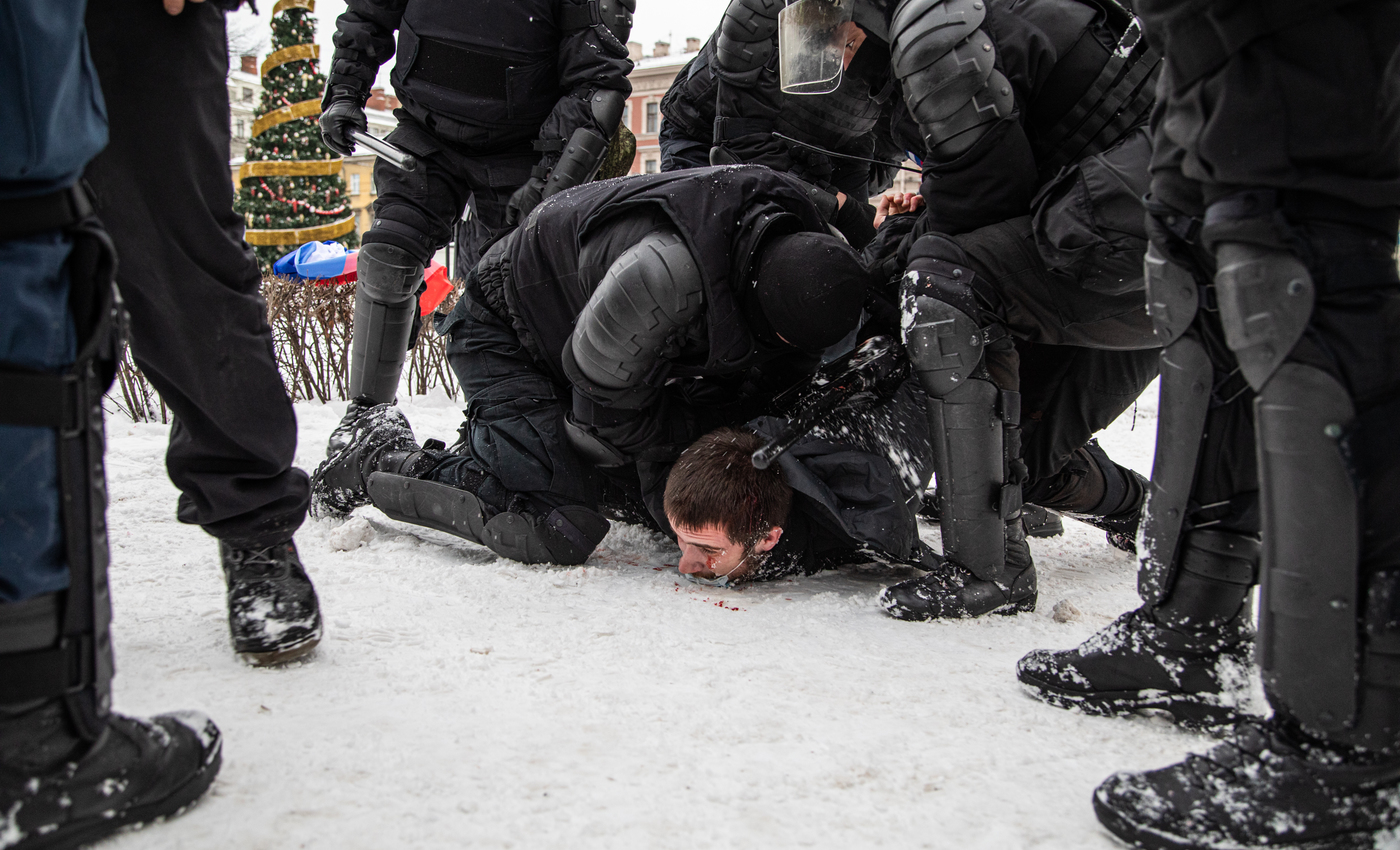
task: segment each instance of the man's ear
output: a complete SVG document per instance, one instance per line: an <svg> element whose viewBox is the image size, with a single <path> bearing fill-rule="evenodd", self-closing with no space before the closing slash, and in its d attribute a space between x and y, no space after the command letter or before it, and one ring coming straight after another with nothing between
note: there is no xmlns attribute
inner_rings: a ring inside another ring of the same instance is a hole
<svg viewBox="0 0 1400 850"><path fill-rule="evenodd" d="M759 552L766 552L772 550L778 543L784 530L780 527L776 526L771 528L764 537L760 538L754 546L754 551Z"/></svg>

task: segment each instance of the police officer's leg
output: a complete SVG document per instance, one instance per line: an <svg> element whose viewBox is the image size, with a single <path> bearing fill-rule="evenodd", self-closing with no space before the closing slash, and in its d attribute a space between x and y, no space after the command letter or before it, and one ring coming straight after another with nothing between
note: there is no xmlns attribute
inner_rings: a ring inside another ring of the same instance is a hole
<svg viewBox="0 0 1400 850"><path fill-rule="evenodd" d="M1226 339L1257 396L1254 404L1263 535L1258 662L1273 715L1241 723L1229 740L1209 753L1156 771L1116 773L1095 790L1094 803L1099 820L1129 841L1148 834L1165 846L1260 846L1369 847L1400 822L1393 803L1400 778L1400 605L1400 539L1394 518L1400 506L1400 367L1400 286L1394 260L1395 216L1372 210L1377 224L1367 227L1360 208L1350 224L1299 220L1272 206L1269 192L1250 192L1225 197L1208 208L1205 232L1219 266L1214 280Z"/></svg>
<svg viewBox="0 0 1400 850"><path fill-rule="evenodd" d="M480 157L455 157L455 165L461 177L471 187L475 212L488 235L487 242L507 230L506 220L508 203L515 191L529 179L539 155L527 148ZM486 241L477 247L479 252L486 249Z"/></svg>
<svg viewBox="0 0 1400 850"><path fill-rule="evenodd" d="M1172 232L1193 234L1200 223L1173 210L1159 207L1158 230L1145 263L1149 307L1157 334L1163 343L1156 453L1139 540L1139 590L1145 602L1076 649L1059 652L1035 651L1021 660L1017 676L1032 692L1053 704L1106 715L1154 707L1167 710L1180 721L1208 725L1228 721L1247 692L1252 633L1249 599L1258 568L1257 489L1252 450L1251 389L1239 375L1216 313L1201 306L1213 302L1212 264L1197 246Z"/></svg>
<svg viewBox="0 0 1400 850"><path fill-rule="evenodd" d="M110 602L107 581L106 493L103 466L102 394L110 384L115 357L110 244L92 219L79 225L76 215L54 223L72 226L73 238L51 229L39 234L0 234L0 384L8 401L0 412L0 460L7 471L0 485L0 809L6 846L77 847L122 828L175 814L208 789L220 767L221 737L211 720L195 712L178 712L140 721L111 712ZM54 211L53 205L28 201L6 201L6 222L33 222Z"/></svg>
<svg viewBox="0 0 1400 850"><path fill-rule="evenodd" d="M1329 742L1396 755L1400 723L1400 688L1393 674L1400 657L1397 593L1400 588L1400 537L1393 522L1400 504L1400 445L1395 442L1400 411L1400 287L1394 262L1393 227L1373 229L1317 222L1297 224L1291 232L1259 227L1276 219L1271 193L1247 192L1222 199L1209 207L1204 234L1218 258L1216 285L1227 340L1257 397L1255 404L1263 541L1259 661L1266 692L1276 712Z"/></svg>
<svg viewBox="0 0 1400 850"><path fill-rule="evenodd" d="M422 290L424 271L436 250L448 244L470 192L454 168L451 156L428 130L408 118L387 139L416 155L419 167L408 173L379 158L375 164L374 180L379 190L373 226L364 235L357 263L357 287L349 373L349 393L352 399L342 420L328 440L327 457L343 447L360 413L376 405L395 402L402 371L419 317L418 296Z"/></svg>
<svg viewBox="0 0 1400 850"><path fill-rule="evenodd" d="M563 409L552 383L521 345L513 330L491 311L481 293L478 275L491 264L489 258L469 276L464 294L439 329L448 339L448 358L464 390L468 413L459 444L449 453L438 440L419 445L402 414L387 404L362 414L345 446L321 465L313 478L313 512L338 516L370 502L394 518L444 531L486 545L503 556L526 562L582 563L606 532L609 523L596 513L596 481L563 437Z"/></svg>
<svg viewBox="0 0 1400 850"><path fill-rule="evenodd" d="M885 589L880 600L888 612L901 619L963 617L1033 610L1036 599L1035 573L1020 520L1024 471L1020 450L1020 397L1015 380L1017 369L1014 346L1001 324L989 321L975 294L975 275L960 247L948 238L933 234L921 238L912 249L903 293L908 325L905 342L915 371L929 397L929 417L939 491L943 540L947 568Z"/></svg>
<svg viewBox="0 0 1400 850"><path fill-rule="evenodd" d="M1132 552L1146 491L1146 478L1114 462L1092 437L1129 409L1158 372L1158 350L1114 351L1068 346L1021 343L1022 421L1028 479L1024 494L1027 501L1068 515L1104 530L1111 544Z"/></svg>
<svg viewBox="0 0 1400 850"><path fill-rule="evenodd" d="M87 169L121 258L117 281L129 307L133 357L175 414L166 463L172 481L181 491L178 516L182 522L197 523L217 539L228 588L229 624L235 650L254 663L277 663L312 651L322 630L316 594L302 567L291 536L304 520L308 501L307 477L293 465L297 437L295 416L277 367L260 290L261 278L251 250L241 239L242 223L232 209L232 188L227 175L228 125L223 14L213 7L191 6L178 17L138 0L118 0L88 7L89 30L111 120L111 143Z"/></svg>

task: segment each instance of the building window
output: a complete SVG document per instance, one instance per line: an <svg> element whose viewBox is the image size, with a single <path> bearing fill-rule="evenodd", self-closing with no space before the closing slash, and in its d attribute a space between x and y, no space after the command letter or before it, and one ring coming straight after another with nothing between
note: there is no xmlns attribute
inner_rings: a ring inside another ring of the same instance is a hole
<svg viewBox="0 0 1400 850"><path fill-rule="evenodd" d="M629 102L624 105L621 122L623 126L627 127L630 131L632 126L631 117L631 104Z"/></svg>
<svg viewBox="0 0 1400 850"><path fill-rule="evenodd" d="M251 103L254 98L254 91L252 88L244 87L241 93L243 103Z"/></svg>
<svg viewBox="0 0 1400 850"><path fill-rule="evenodd" d="M655 102L646 103L645 112L645 125L644 132L648 134L654 134L658 132L659 116L659 104Z"/></svg>
<svg viewBox="0 0 1400 850"><path fill-rule="evenodd" d="M361 191L361 175L357 173L350 175L350 195L359 195Z"/></svg>
<svg viewBox="0 0 1400 850"><path fill-rule="evenodd" d="M656 174L659 170L659 164L657 159L649 158L643 162L644 173L649 174Z"/></svg>
<svg viewBox="0 0 1400 850"><path fill-rule="evenodd" d="M370 191L371 195L377 195L378 193L377 182L371 174L371 180Z"/></svg>
<svg viewBox="0 0 1400 850"><path fill-rule="evenodd" d="M245 120L235 120L234 129L234 134L235 138L241 139L245 138L246 128Z"/></svg>

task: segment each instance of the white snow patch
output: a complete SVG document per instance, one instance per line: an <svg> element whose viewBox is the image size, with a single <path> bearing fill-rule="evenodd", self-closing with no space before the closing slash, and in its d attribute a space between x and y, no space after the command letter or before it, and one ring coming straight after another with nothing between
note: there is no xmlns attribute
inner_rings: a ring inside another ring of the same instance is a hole
<svg viewBox="0 0 1400 850"><path fill-rule="evenodd" d="M375 538L375 532L368 519L363 516L353 516L328 534L327 543L333 551L344 552L353 550L366 545Z"/></svg>
<svg viewBox="0 0 1400 850"><path fill-rule="evenodd" d="M617 525L583 567L528 566L500 559L481 546L388 520L370 508L348 521L308 520L296 538L331 629L313 661L284 668L249 668L229 648L217 546L202 530L175 521L176 495L162 464L167 428L114 422L109 430L117 707L135 715L197 707L209 713L225 734L225 765L208 798L181 818L110 842L112 850L290 847L323 848L450 847L693 848L848 847L1107 850L1117 846L1093 818L1091 790L1112 772L1163 766L1210 742L1149 719L1109 720L1051 708L1024 695L1015 678L1015 661L1031 649L1071 647L1137 603L1133 558L1107 545L1102 532L1069 520L1063 537L1032 541L1044 603L1034 614L915 625L889 619L874 603L891 570L855 569L734 589L701 588L678 579L674 545L638 527ZM1150 464L1156 398L1149 390L1132 429L1127 415L1101 437L1110 456L1145 473ZM344 405L299 404L299 466L313 470ZM454 441L461 404L436 396L403 405L418 437ZM370 545L338 546L343 529L358 521L374 533ZM1050 601L1069 598L1082 614L1070 623L1054 622ZM922 524L924 538L937 547L938 526Z"/></svg>

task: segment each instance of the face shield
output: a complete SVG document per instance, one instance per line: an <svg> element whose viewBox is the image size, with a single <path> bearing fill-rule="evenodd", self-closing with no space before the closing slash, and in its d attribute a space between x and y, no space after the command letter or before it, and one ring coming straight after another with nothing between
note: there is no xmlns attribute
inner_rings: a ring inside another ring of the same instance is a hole
<svg viewBox="0 0 1400 850"><path fill-rule="evenodd" d="M852 20L854 0L796 0L785 7L778 16L780 85L783 92L791 94L825 94L836 90L841 83L847 42L854 27Z"/></svg>

